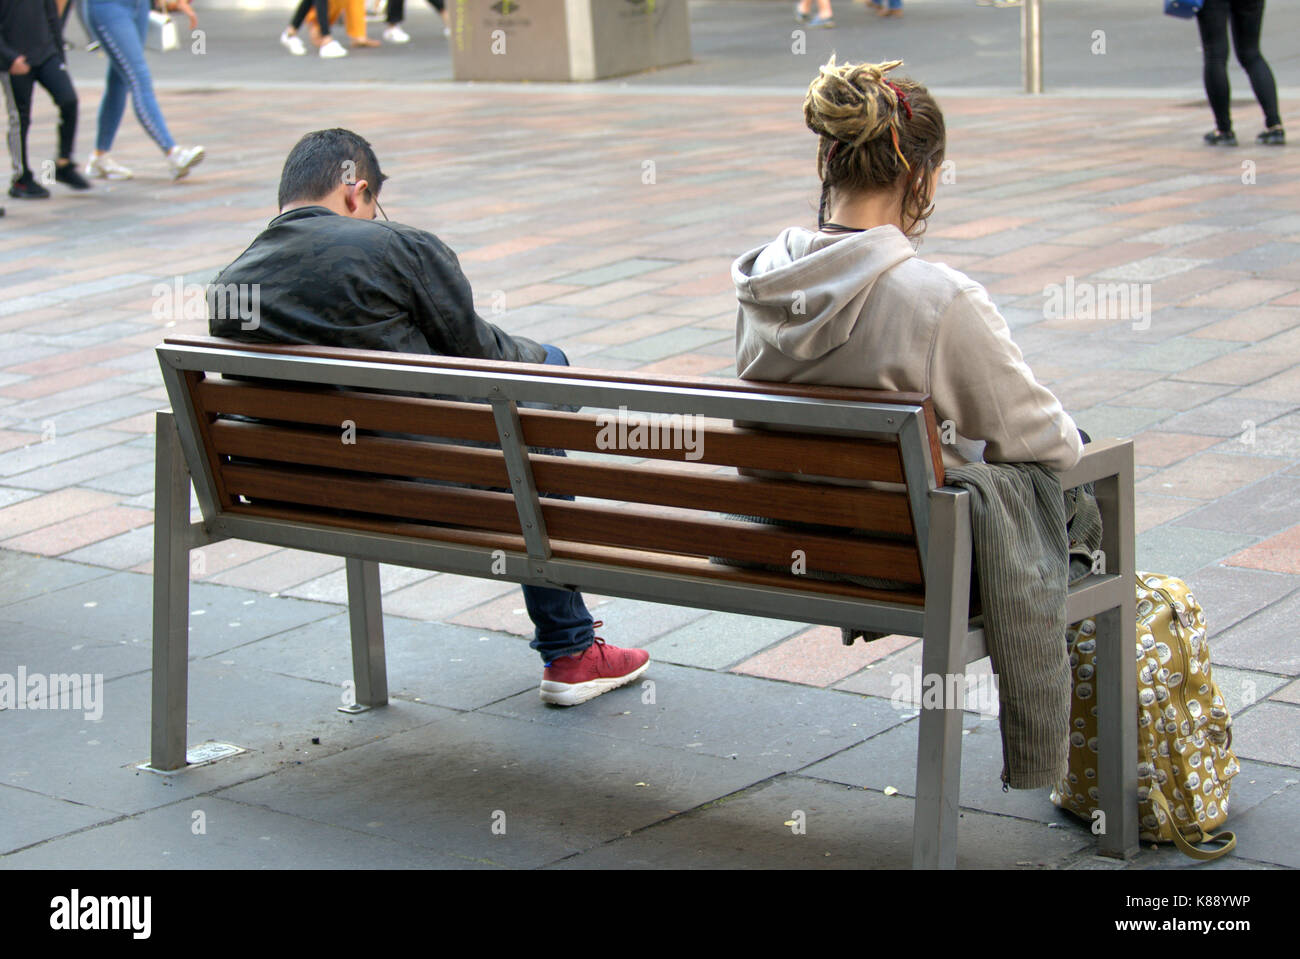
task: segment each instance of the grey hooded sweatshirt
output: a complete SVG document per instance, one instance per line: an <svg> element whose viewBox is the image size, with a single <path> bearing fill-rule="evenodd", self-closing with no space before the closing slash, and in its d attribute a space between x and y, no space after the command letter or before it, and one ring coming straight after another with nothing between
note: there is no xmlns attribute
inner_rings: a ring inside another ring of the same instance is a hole
<svg viewBox="0 0 1300 959"><path fill-rule="evenodd" d="M841 386L931 394L940 429L945 467L969 462L1039 462L1058 472L1074 467L1083 450L1075 424L1052 393L1036 381L984 287L954 269L918 258L909 240L895 226L881 226L860 233L828 234L790 227L771 243L742 255L731 267L739 304L736 374L743 379Z"/></svg>

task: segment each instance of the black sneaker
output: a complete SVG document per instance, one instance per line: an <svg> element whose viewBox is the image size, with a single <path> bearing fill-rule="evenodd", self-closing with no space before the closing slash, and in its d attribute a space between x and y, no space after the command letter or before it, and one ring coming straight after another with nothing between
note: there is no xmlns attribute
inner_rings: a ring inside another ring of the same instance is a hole
<svg viewBox="0 0 1300 959"><path fill-rule="evenodd" d="M1205 134L1204 139L1207 144L1214 145L1222 145L1236 147L1238 143L1234 132L1230 131L1224 132L1217 129Z"/></svg>
<svg viewBox="0 0 1300 959"><path fill-rule="evenodd" d="M91 188L91 184L77 171L75 164L71 163L61 166L56 165L55 174L55 180L77 190L87 190Z"/></svg>
<svg viewBox="0 0 1300 959"><path fill-rule="evenodd" d="M1269 145L1285 145L1285 136L1284 129L1280 126L1266 129L1257 136L1257 141L1262 144Z"/></svg>
<svg viewBox="0 0 1300 959"><path fill-rule="evenodd" d="M50 192L34 180L32 174L28 173L11 184L9 195L14 198L23 199L42 199L49 198Z"/></svg>

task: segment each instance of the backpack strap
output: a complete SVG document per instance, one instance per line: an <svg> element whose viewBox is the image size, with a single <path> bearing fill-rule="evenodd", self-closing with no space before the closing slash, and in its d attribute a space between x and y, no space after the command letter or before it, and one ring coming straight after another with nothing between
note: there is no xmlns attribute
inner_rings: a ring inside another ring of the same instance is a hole
<svg viewBox="0 0 1300 959"><path fill-rule="evenodd" d="M1220 848L1211 850L1202 849L1195 846L1184 837L1163 794L1153 788L1149 795L1153 802L1162 809L1169 821L1174 842L1180 851L1191 858L1202 861L1211 861L1219 858L1234 850L1236 843L1235 834L1229 831L1221 832L1215 835L1203 835L1202 842L1221 844Z"/></svg>

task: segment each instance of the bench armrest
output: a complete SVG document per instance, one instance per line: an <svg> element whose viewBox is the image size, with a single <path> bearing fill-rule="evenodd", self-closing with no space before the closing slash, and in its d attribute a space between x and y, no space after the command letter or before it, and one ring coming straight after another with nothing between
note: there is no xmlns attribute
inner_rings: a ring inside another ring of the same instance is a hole
<svg viewBox="0 0 1300 959"><path fill-rule="evenodd" d="M1094 483L1104 478L1120 476L1125 473L1131 478L1133 471L1131 447L1132 440L1105 439L1088 443L1084 446L1082 457L1074 467L1059 474L1062 490L1069 490L1088 483Z"/></svg>

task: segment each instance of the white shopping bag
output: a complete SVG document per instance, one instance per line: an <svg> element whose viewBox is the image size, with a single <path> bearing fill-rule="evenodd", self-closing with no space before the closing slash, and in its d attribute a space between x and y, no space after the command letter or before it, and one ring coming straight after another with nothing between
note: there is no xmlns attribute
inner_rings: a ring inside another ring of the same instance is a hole
<svg viewBox="0 0 1300 959"><path fill-rule="evenodd" d="M152 9L149 14L147 41L147 46L151 49L164 52L177 49L179 45L178 32L175 24L170 15Z"/></svg>

